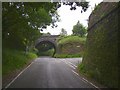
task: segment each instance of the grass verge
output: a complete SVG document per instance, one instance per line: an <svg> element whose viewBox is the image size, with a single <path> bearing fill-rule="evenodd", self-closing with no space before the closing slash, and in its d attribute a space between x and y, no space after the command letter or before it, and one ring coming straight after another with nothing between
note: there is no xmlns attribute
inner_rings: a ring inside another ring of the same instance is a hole
<svg viewBox="0 0 120 90"><path fill-rule="evenodd" d="M30 53L25 54L25 52L21 51L14 50L8 49L4 49L3 52L2 68L2 75L5 76L11 73L12 72L13 72L18 69L20 69L26 65L27 64L29 64L27 63L34 59L37 58L36 54L32 53L28 52Z"/></svg>
<svg viewBox="0 0 120 90"><path fill-rule="evenodd" d="M94 73L91 69L91 71L86 70L85 65L83 63L79 63L81 64L78 64L77 70L80 76L83 77L90 82L96 86L100 88L107 88L107 87L98 81L93 78L94 76L95 71Z"/></svg>

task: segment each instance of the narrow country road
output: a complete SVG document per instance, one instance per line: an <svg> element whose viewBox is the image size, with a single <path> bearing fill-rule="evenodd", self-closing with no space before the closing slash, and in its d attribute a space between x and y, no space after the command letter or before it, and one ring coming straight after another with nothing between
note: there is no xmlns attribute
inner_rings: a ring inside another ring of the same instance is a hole
<svg viewBox="0 0 120 90"><path fill-rule="evenodd" d="M25 69L9 84L8 83L7 88L96 88L96 86L91 84L86 80L78 75L77 71L76 73L77 64L80 63L82 58L74 58L63 59L55 58L45 57L41 57L43 58L38 58L34 61Z"/></svg>

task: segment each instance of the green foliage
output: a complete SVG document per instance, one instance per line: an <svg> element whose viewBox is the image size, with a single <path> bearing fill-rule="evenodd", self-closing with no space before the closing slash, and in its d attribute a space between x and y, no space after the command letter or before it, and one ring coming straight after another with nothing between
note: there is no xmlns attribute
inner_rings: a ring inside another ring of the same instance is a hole
<svg viewBox="0 0 120 90"><path fill-rule="evenodd" d="M76 10L76 6L80 7L81 5L82 8L81 13L84 11L85 12L89 6L89 2L86 2L86 0L84 0L81 2L69 2L65 0L67 2L63 2L63 5L67 5L71 6L70 10Z"/></svg>
<svg viewBox="0 0 120 90"><path fill-rule="evenodd" d="M31 53L24 54L26 53L22 51L8 49L4 49L3 52L3 54L2 59L3 57L2 62L2 72L3 76L6 75L7 75L15 71L16 70L20 69L30 62L32 60L38 57L35 55L37 54Z"/></svg>
<svg viewBox="0 0 120 90"><path fill-rule="evenodd" d="M49 32L45 33L42 33L43 36L47 36L52 34Z"/></svg>
<svg viewBox="0 0 120 90"><path fill-rule="evenodd" d="M42 41L44 42L39 43L38 47L37 45L38 53L36 53L40 56L53 56L54 52L55 52L55 48L53 44L51 42L47 41Z"/></svg>
<svg viewBox="0 0 120 90"><path fill-rule="evenodd" d="M42 51L46 51L53 48L53 45L51 43L47 42L44 42L40 44L37 48L38 50L44 52Z"/></svg>
<svg viewBox="0 0 120 90"><path fill-rule="evenodd" d="M59 45L63 45L69 42L70 43L78 43L76 42L84 44L86 40L86 38L84 37L82 38L78 36L67 36L65 37L61 37L58 39L58 43Z"/></svg>
<svg viewBox="0 0 120 90"><path fill-rule="evenodd" d="M57 58L72 58L77 57L81 57L81 56L80 52L79 54L55 54L54 57Z"/></svg>
<svg viewBox="0 0 120 90"><path fill-rule="evenodd" d="M84 73L83 74L87 71L85 71L85 67L83 63L80 63L78 66L78 71L79 69L80 73Z"/></svg>
<svg viewBox="0 0 120 90"><path fill-rule="evenodd" d="M87 70L85 65L83 64L85 63L80 63L78 66L79 73L83 74L84 75L89 78L93 78L98 81L98 78L95 77L99 77L99 73L96 69L96 71L91 70Z"/></svg>
<svg viewBox="0 0 120 90"><path fill-rule="evenodd" d="M57 12L56 11L61 5L61 3L55 2L54 3L50 2L3 2L2 5L2 25L3 33L2 31L3 41L3 45L6 45L6 47L14 48L29 51L29 50L34 43L36 39L40 37L40 35L41 35L39 30L43 31L42 30L47 27L46 26L51 24L53 28L58 26L54 24L58 21L59 21L59 16ZM84 11L88 8L88 3L86 2L82 3L76 3L76 6L82 6ZM67 5L68 2L67 1L65 5ZM71 5L69 4L70 6L74 3L71 3Z"/></svg>
<svg viewBox="0 0 120 90"><path fill-rule="evenodd" d="M33 44L37 38L39 38L41 34L40 33L39 29L45 28L47 26L45 25L50 25L50 23L53 23L52 16L53 18L55 14L56 16L56 18L58 18L58 16L56 12L55 13L55 8L57 3L43 2L45 3L31 2L3 2L2 7L2 19L3 17L2 23L3 27L2 25L3 33L2 32L3 40L3 44L11 48L19 48L23 50L27 49L25 48L30 48ZM54 22L55 23L58 19L56 19Z"/></svg>
<svg viewBox="0 0 120 90"><path fill-rule="evenodd" d="M67 35L67 31L63 28L62 27L60 35L62 36L66 36Z"/></svg>
<svg viewBox="0 0 120 90"><path fill-rule="evenodd" d="M66 58L78 57L82 57L84 53L84 45L86 41L86 38L84 37L80 38L82 37L76 36L60 36L57 41L58 46L59 50L59 53L55 54L54 57L63 58L65 57Z"/></svg>
<svg viewBox="0 0 120 90"><path fill-rule="evenodd" d="M96 3L93 11L94 14L95 10L98 10L100 7L99 3L97 6Z"/></svg>
<svg viewBox="0 0 120 90"><path fill-rule="evenodd" d="M40 51L36 54L39 56L53 56L53 55L55 51L54 49L50 49L46 51Z"/></svg>
<svg viewBox="0 0 120 90"><path fill-rule="evenodd" d="M69 37L68 36L64 36L60 35L57 39L57 43L61 40L65 38L65 37Z"/></svg>
<svg viewBox="0 0 120 90"><path fill-rule="evenodd" d="M85 35L87 32L86 26L85 28L82 24L80 24L79 20L76 25L73 26L73 31L72 29L73 35L76 35L81 37L85 36Z"/></svg>

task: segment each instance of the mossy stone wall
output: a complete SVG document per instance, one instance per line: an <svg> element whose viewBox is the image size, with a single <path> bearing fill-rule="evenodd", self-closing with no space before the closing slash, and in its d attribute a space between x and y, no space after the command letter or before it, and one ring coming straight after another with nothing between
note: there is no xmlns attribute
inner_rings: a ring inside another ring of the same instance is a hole
<svg viewBox="0 0 120 90"><path fill-rule="evenodd" d="M91 77L99 82L104 85L108 87L118 87L118 6L117 8L118 3L114 2L102 2L104 3L100 3L97 7L91 14L89 18L88 30L88 34L86 44L85 54L83 59L83 63L85 67L86 73L90 75L90 77Z"/></svg>
<svg viewBox="0 0 120 90"><path fill-rule="evenodd" d="M61 47L61 53L64 54L77 54L81 52L83 52L84 46L84 44L80 43L74 43L68 42L70 43L67 43L63 45L59 46Z"/></svg>

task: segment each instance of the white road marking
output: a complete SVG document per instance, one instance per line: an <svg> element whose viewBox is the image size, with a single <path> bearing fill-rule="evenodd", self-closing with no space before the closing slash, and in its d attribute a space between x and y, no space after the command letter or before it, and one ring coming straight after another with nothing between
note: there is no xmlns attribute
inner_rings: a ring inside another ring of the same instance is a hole
<svg viewBox="0 0 120 90"><path fill-rule="evenodd" d="M96 88L99 88L97 86L90 82L88 82Z"/></svg>
<svg viewBox="0 0 120 90"><path fill-rule="evenodd" d="M60 60L66 63L70 63L68 64L74 67L77 68L77 66L70 62L64 59Z"/></svg>
<svg viewBox="0 0 120 90"><path fill-rule="evenodd" d="M79 76L79 74L73 70L71 71L78 76Z"/></svg>
<svg viewBox="0 0 120 90"><path fill-rule="evenodd" d="M29 65L16 76L5 88L8 88L19 76L32 65L34 62L33 62Z"/></svg>
<svg viewBox="0 0 120 90"><path fill-rule="evenodd" d="M75 67L78 67L72 63L68 61L67 62Z"/></svg>
<svg viewBox="0 0 120 90"><path fill-rule="evenodd" d="M76 69L76 68L69 64L65 62L65 63L71 67L71 68Z"/></svg>
<svg viewBox="0 0 120 90"><path fill-rule="evenodd" d="M73 70L71 71L78 76L79 76L79 74ZM84 80L79 77L79 79L83 81L85 84L86 82Z"/></svg>
<svg viewBox="0 0 120 90"><path fill-rule="evenodd" d="M31 63L30 65L28 65L25 69L19 73L5 88L5 89L8 88L24 71L27 70L34 62ZM73 69L77 69L75 67L78 67L75 65L68 61L66 63L65 61L61 60L62 62L65 62L66 64L73 68ZM79 77L79 79L81 79L82 81L86 83L86 82L92 85L92 86L94 86L94 87L99 89L98 87L84 78L82 78L82 79ZM76 72L74 70L71 71L78 76L80 75ZM71 64L73 64L71 65ZM75 66L73 67L73 66ZM64 59L65 60L65 59ZM35 61L36 61L36 60ZM69 63L69 64L68 64ZM72 65L73 65L73 66Z"/></svg>
<svg viewBox="0 0 120 90"><path fill-rule="evenodd" d="M98 88L98 87L84 78L81 79L81 80L86 83L86 82L90 84L96 88ZM72 65L77 68L78 67L69 61L65 61L70 64L67 65L71 64L69 65ZM78 76L79 76L79 74L73 70L71 71ZM63 62L65 62L64 60Z"/></svg>
<svg viewBox="0 0 120 90"><path fill-rule="evenodd" d="M65 61L61 60L63 62L69 66L74 69L77 69L75 67L69 64Z"/></svg>
<svg viewBox="0 0 120 90"><path fill-rule="evenodd" d="M84 78L81 79L80 77L79 80L80 78L83 82L91 84L93 86L95 86L93 87L100 89L98 87ZM79 76L79 74L73 70L71 71L78 76Z"/></svg>
<svg viewBox="0 0 120 90"><path fill-rule="evenodd" d="M85 80L87 82L89 81L83 78L81 79Z"/></svg>
<svg viewBox="0 0 120 90"><path fill-rule="evenodd" d="M99 87L98 87L84 78L80 78L80 76L79 79L86 83L88 83L95 87L95 88L99 89ZM64 59L60 60L70 66L74 67L73 66L76 68L78 67L69 61L67 61ZM80 75L78 73L73 70L71 71L78 76ZM70 64L68 64L68 63L69 63Z"/></svg>
<svg viewBox="0 0 120 90"><path fill-rule="evenodd" d="M81 78L96 88L99 88L97 86L90 82L84 78Z"/></svg>

